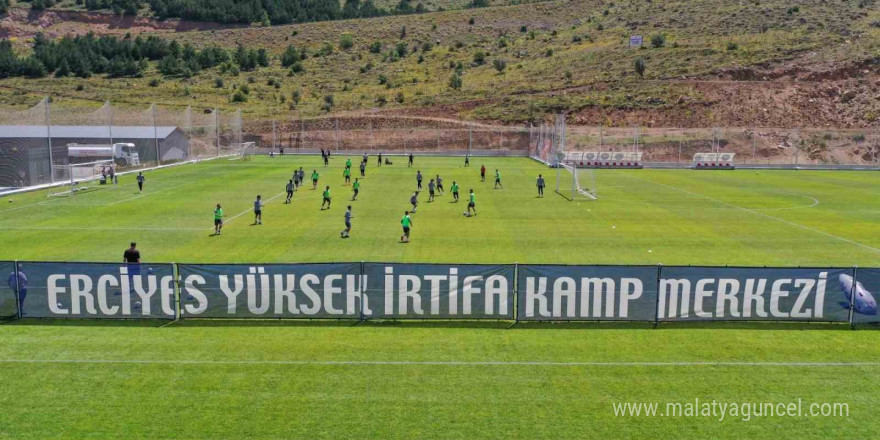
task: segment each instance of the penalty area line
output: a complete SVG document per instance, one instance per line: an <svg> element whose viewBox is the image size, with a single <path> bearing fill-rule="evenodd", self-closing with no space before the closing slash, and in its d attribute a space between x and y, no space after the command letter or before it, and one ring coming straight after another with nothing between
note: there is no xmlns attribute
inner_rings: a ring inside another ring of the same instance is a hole
<svg viewBox="0 0 880 440"><path fill-rule="evenodd" d="M453 366L525 366L548 367L880 367L880 362L773 362L729 361L639 362L563 362L541 361L366 361L279 360L146 360L122 359L118 360L108 359L0 359L0 364L122 364L145 365L151 364L164 365L258 365L321 366Z"/></svg>
<svg viewBox="0 0 880 440"><path fill-rule="evenodd" d="M876 253L880 253L880 249L865 244L843 237L796 223L748 208L730 203L702 194L686 190L676 186L634 176L629 175L628 177L653 184L663 186L687 194L699 197L753 214L759 216L798 228L815 233L867 249ZM819 204L817 199L815 204Z"/></svg>

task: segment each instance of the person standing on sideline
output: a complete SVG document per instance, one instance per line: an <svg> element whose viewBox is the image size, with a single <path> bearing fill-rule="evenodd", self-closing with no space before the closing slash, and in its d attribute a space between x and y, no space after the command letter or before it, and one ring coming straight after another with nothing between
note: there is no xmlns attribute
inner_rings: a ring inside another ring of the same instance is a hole
<svg viewBox="0 0 880 440"><path fill-rule="evenodd" d="M466 154L465 159L464 165L465 167L469 167L469 154Z"/></svg>
<svg viewBox="0 0 880 440"><path fill-rule="evenodd" d="M412 167L413 165L414 158L412 153L410 153L408 157L408 167Z"/></svg>
<svg viewBox="0 0 880 440"><path fill-rule="evenodd" d="M541 174L539 174L536 185L538 190L538 197L543 197L544 195L545 180Z"/></svg>
<svg viewBox="0 0 880 440"><path fill-rule="evenodd" d="M382 165L382 153L380 152L377 157L377 162L379 167L383 166Z"/></svg>
<svg viewBox="0 0 880 440"><path fill-rule="evenodd" d="M351 230L351 220L353 216L352 213L352 208L349 204L346 211L344 215L344 219L346 228L340 233L341 238L348 238Z"/></svg>
<svg viewBox="0 0 880 440"><path fill-rule="evenodd" d="M481 178L481 182L483 182L485 181L485 177L486 169L484 165L481 165L480 174Z"/></svg>
<svg viewBox="0 0 880 440"><path fill-rule="evenodd" d="M18 269L11 272L8 278L7 283L9 287L18 297L18 305L19 309L17 312L23 315L23 309L25 300L27 296L27 284L28 282L26 274L22 271L22 264L18 264Z"/></svg>
<svg viewBox="0 0 880 440"><path fill-rule="evenodd" d="M126 265L127 271L127 275L129 279L129 285L133 287L133 277L136 275L140 275L140 268L141 258L140 253L136 246L136 242L131 242L129 248L124 252L123 261ZM117 294L121 295L121 291Z"/></svg>
<svg viewBox="0 0 880 440"><path fill-rule="evenodd" d="M139 193L142 193L145 180L145 178L142 172L139 172L137 177L136 178L137 183L139 191Z"/></svg>

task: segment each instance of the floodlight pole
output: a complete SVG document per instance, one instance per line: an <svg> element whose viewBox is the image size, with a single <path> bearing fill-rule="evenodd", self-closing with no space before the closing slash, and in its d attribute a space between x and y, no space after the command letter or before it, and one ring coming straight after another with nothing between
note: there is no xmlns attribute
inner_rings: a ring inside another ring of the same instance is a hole
<svg viewBox="0 0 880 440"><path fill-rule="evenodd" d="M154 138L157 157L157 166L161 165L160 152L159 141L157 129L157 109L155 104L152 104L152 119L154 131Z"/></svg>
<svg viewBox="0 0 880 440"><path fill-rule="evenodd" d="M111 152L112 154L113 138L112 132L113 120L113 110L112 105L108 100L109 110L109 122L108 129L111 148Z"/></svg>
<svg viewBox="0 0 880 440"><path fill-rule="evenodd" d="M220 154L220 110L215 108L215 132L217 140L216 142L217 148L217 155L219 158Z"/></svg>
<svg viewBox="0 0 880 440"><path fill-rule="evenodd" d="M54 164L52 146L51 126L50 109L50 103L49 96L44 97L45 105L45 114L47 133L48 152L50 165L50 177L51 183L55 182L54 170L52 168Z"/></svg>

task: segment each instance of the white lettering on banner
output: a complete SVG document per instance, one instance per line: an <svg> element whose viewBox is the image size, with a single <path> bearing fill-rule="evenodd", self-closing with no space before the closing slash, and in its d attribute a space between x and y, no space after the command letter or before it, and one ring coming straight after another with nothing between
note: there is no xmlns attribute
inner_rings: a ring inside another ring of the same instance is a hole
<svg viewBox="0 0 880 440"><path fill-rule="evenodd" d="M288 273L268 274L264 267L250 267L247 274L217 275L219 289L226 298L226 315L233 316L244 313L238 302L246 300L240 295L244 292L246 297L247 311L250 315L268 315L281 316L286 314L312 316L321 314L358 316L358 306L361 300L361 289L367 285L367 276L332 274L327 275L322 278L314 274L302 274L297 281L297 275ZM203 276L192 274L184 278L181 294L184 299L184 315L195 315L204 314L208 309L209 298L202 290L207 282ZM190 304L194 300L198 305Z"/></svg>
<svg viewBox="0 0 880 440"><path fill-rule="evenodd" d="M691 313L698 318L772 318L819 319L824 317L824 302L828 272L820 272L817 278L784 278L771 280L764 278L749 278L742 280L730 278L704 278L695 280L693 292L691 279L661 279L659 284L658 315L661 319L688 319ZM714 299L714 307L706 307L707 303ZM770 285L769 296L765 297L768 284ZM810 307L810 299L813 295L812 307ZM717 291L712 288L717 285Z"/></svg>
<svg viewBox="0 0 880 440"><path fill-rule="evenodd" d="M173 317L175 313L174 283L173 276L169 275L160 277L155 275L130 275L127 267L120 267L117 273L105 273L100 275L80 274L51 274L46 277L48 310L52 315L65 316L86 316L99 317L130 316L134 313L140 316L154 316L154 298L159 298L162 316ZM139 307L132 308L132 298L135 294ZM113 300L118 295L120 300Z"/></svg>
<svg viewBox="0 0 880 440"><path fill-rule="evenodd" d="M579 282L571 277L559 277L554 280L551 288L552 312L548 306L547 285L547 277L527 277L525 294L526 318L536 317L536 308L538 316L558 319L567 318L629 318L630 302L636 301L642 297L644 290L643 281L638 278L622 278L617 282L611 278L580 278ZM614 304L618 304L617 311ZM617 285L621 286L618 292Z"/></svg>
<svg viewBox="0 0 880 440"><path fill-rule="evenodd" d="M466 276L461 283L461 291L459 295L459 269L454 267L448 268L448 274L432 274L422 275L402 274L396 275L392 266L385 266L383 271L384 275L384 288L382 292L384 300L384 316L471 316L476 314L496 316L509 314L509 282L504 275L494 275L487 277L480 275ZM482 310L474 310L474 304L479 304L482 297ZM371 312L365 307L364 316L372 316ZM444 304L448 308L442 311ZM365 301L370 296L366 294Z"/></svg>
<svg viewBox="0 0 880 440"><path fill-rule="evenodd" d="M201 275L188 275L184 281L184 289L186 293L186 296L181 298L182 302L186 299L186 303L183 304L182 310L185 314L194 315L200 314L206 311L208 306L207 297L196 285L205 285L206 281ZM197 305L192 304L189 300L191 299L196 301Z"/></svg>

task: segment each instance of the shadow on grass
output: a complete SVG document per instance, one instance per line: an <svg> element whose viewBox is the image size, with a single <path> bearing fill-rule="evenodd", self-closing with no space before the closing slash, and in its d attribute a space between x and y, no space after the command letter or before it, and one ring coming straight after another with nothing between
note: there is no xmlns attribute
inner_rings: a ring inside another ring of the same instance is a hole
<svg viewBox="0 0 880 440"><path fill-rule="evenodd" d="M107 319L87 319L25 318L17 320L0 320L0 325L31 326L110 327L141 327L145 328L174 327L360 327L383 328L422 328L493 329L518 331L553 330L565 329L572 330L619 330L669 331L702 329L707 330L732 330L851 331L851 327L846 323L782 322L665 322L655 327L653 322L636 321L632 322L620 321L558 322L519 322L499 320L476 321L470 320L370 320L362 321L351 319L260 319L193 318L174 321L154 319L135 320ZM855 327L860 330L879 330L880 324L863 324Z"/></svg>

